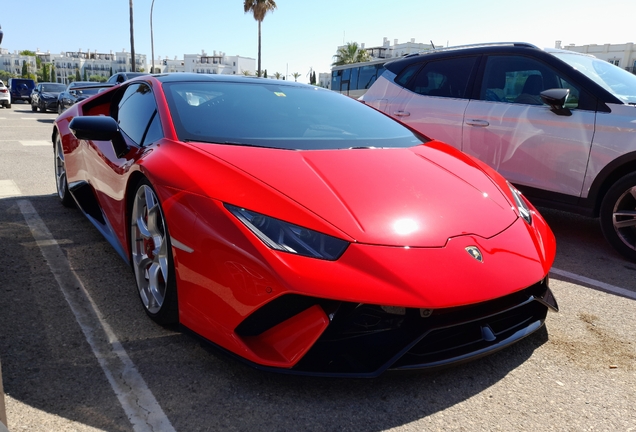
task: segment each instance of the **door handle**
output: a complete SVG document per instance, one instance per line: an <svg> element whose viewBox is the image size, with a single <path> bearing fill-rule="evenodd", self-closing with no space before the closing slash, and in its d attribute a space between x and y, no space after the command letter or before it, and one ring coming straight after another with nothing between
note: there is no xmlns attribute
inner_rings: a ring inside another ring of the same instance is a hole
<svg viewBox="0 0 636 432"><path fill-rule="evenodd" d="M482 127L484 127L489 126L489 122L484 120L477 120L474 119L470 120L466 120L466 124L473 126Z"/></svg>
<svg viewBox="0 0 636 432"><path fill-rule="evenodd" d="M400 117L410 116L410 113L406 111L396 111L392 114L395 116Z"/></svg>

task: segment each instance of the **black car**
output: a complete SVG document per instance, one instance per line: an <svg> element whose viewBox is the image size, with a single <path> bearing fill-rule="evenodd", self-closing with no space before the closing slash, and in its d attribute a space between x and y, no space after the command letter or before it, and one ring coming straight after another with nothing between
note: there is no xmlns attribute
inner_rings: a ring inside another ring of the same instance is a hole
<svg viewBox="0 0 636 432"><path fill-rule="evenodd" d="M11 94L11 98L13 102L20 100L31 102L31 91L35 88L35 84L34 80L30 79L14 78L9 78L7 85Z"/></svg>
<svg viewBox="0 0 636 432"><path fill-rule="evenodd" d="M120 72L113 74L107 81L107 83L113 84L117 84L139 76L148 75L148 73L142 72Z"/></svg>
<svg viewBox="0 0 636 432"><path fill-rule="evenodd" d="M31 107L33 112L35 112L39 109L42 113L48 110L57 110L58 95L66 89L65 84L46 82L44 83L39 83L33 90L31 94Z"/></svg>
<svg viewBox="0 0 636 432"><path fill-rule="evenodd" d="M57 102L57 112L61 114L66 109L76 103L98 93L102 89L107 86L103 84L92 82L77 81L69 84L67 88L58 95Z"/></svg>

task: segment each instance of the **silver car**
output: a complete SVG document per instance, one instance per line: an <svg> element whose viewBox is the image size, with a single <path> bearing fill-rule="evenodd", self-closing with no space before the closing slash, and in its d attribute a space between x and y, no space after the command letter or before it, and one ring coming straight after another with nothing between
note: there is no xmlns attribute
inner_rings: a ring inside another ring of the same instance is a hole
<svg viewBox="0 0 636 432"><path fill-rule="evenodd" d="M605 61L571 51L550 49L543 50L529 44L509 43L440 49L405 57L385 64L386 69L361 100L429 136L448 143L488 164L517 186L536 205L547 206L599 217L604 235L614 248L627 257L636 260L636 76Z"/></svg>

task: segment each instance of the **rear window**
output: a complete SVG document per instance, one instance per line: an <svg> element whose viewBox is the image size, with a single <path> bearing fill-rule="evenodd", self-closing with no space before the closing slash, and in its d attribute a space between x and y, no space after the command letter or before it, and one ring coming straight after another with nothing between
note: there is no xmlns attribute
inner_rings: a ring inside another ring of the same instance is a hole
<svg viewBox="0 0 636 432"><path fill-rule="evenodd" d="M310 150L356 148L410 147L423 143L425 138L415 135L407 128L362 103L337 93L308 86L291 86L254 80L254 83L220 82L191 82L165 83L164 88L179 140L300 150Z"/></svg>
<svg viewBox="0 0 636 432"><path fill-rule="evenodd" d="M63 92L66 88L67 87L63 84L43 84L42 87L42 91L47 92Z"/></svg>

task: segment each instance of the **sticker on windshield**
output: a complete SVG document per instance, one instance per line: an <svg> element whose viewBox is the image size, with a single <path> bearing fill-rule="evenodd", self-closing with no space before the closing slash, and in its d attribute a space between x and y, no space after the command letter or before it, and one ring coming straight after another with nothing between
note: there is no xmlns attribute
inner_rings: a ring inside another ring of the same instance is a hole
<svg viewBox="0 0 636 432"><path fill-rule="evenodd" d="M279 97L286 97L286 94L282 92L274 92L275 95Z"/></svg>

